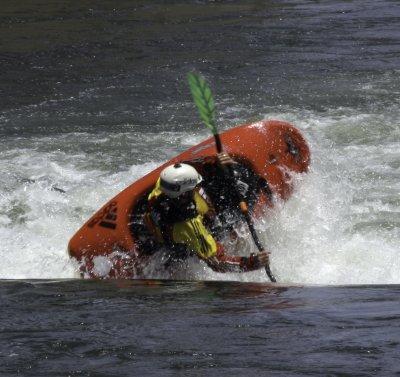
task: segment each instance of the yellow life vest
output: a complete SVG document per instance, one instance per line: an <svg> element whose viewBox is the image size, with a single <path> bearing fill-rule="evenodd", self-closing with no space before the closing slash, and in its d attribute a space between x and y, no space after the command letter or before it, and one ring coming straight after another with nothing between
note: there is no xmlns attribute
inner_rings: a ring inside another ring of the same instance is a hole
<svg viewBox="0 0 400 377"><path fill-rule="evenodd" d="M216 242L204 225L203 222L204 215L209 212L210 208L206 200L202 196L201 189L194 192L194 201L198 215L194 218L172 224L171 234L171 238L174 243L183 244L191 250L195 252L200 258L205 259L215 255L217 251L217 246ZM154 188L148 196L149 201L154 200L162 194L160 187L160 179L158 179ZM158 226L155 226L155 235L158 240L162 242L163 238L160 230Z"/></svg>

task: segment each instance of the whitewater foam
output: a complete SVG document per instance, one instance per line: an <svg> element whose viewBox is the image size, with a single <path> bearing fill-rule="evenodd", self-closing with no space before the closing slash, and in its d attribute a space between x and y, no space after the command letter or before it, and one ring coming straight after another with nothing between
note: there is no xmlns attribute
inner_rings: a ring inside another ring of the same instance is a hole
<svg viewBox="0 0 400 377"><path fill-rule="evenodd" d="M285 203L277 202L277 206L256 224L261 238L271 254L271 267L279 282L305 284L379 284L400 282L399 232L400 222L399 148L398 113L391 109L387 118L372 113L362 114L353 109L335 109L322 113L314 113L308 110L279 108L268 114L268 118L280 119L292 122L304 131L312 152L312 164L309 174L295 176L296 188L292 197ZM124 188L174 155L208 136L203 129L193 133L181 132L141 133L125 131L120 134L108 134L70 133L58 137L14 138L1 143L0 162L1 183L0 206L0 254L2 258L0 278L67 278L76 276L77 266L70 261L66 252L67 243L75 231L100 207ZM186 268L176 272L172 278L223 280L268 281L264 271L241 274L220 274L212 271L203 263L193 257L187 261ZM249 236L234 252L244 255L256 250ZM154 264L147 269L148 277L170 278ZM163 146L162 154L157 152Z"/></svg>

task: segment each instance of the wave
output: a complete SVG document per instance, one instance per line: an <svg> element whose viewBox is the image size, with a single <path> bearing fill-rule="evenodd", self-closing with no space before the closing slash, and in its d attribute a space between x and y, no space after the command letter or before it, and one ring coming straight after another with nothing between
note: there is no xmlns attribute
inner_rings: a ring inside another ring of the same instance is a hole
<svg viewBox="0 0 400 377"><path fill-rule="evenodd" d="M323 112L281 107L266 109L266 118L286 120L298 126L309 141L312 153L312 166L309 174L297 177L297 190L288 202L280 203L257 224L260 234L271 253L272 270L280 282L304 284L384 284L400 282L400 264L398 243L400 224L398 216L400 204L398 197L400 167L398 110L390 107L386 113L362 112L352 108L328 109ZM76 266L69 260L66 249L69 238L97 209L118 192L177 153L209 136L206 131L190 132L141 132L136 129L130 131L124 127L124 132L72 133L42 137L11 137L1 142L0 169L3 178L0 189L0 253L2 257L0 279L53 278L68 278L76 276ZM244 274L218 274L211 271L197 259L188 260L188 270L178 272L173 278L219 280L268 281L263 271ZM251 240L247 239L236 251L246 254L253 248ZM148 269L149 277L166 277L154 265Z"/></svg>

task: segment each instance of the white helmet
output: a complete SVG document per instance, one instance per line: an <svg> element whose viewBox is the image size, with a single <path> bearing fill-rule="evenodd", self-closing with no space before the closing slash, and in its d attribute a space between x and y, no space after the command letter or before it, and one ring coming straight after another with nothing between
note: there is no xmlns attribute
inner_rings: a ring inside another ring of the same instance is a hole
<svg viewBox="0 0 400 377"><path fill-rule="evenodd" d="M202 180L201 175L197 172L195 168L187 164L181 163L177 163L169 166L162 171L160 175L160 188L162 192L171 198L176 198L185 192L193 190Z"/></svg>

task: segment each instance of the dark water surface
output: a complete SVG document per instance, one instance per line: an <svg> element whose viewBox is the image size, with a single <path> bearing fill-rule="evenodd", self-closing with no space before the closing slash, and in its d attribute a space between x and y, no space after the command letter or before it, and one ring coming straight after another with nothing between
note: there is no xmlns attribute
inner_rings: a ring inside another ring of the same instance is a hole
<svg viewBox="0 0 400 377"><path fill-rule="evenodd" d="M249 376L400 376L400 244L400 2L387 0L155 1L48 1L2 0L0 8L0 277L0 376ZM312 153L311 172L302 178L292 198L266 222L262 239L271 251L272 269L282 286L269 286L264 274L218 275L195 261L190 276L211 282L110 282L73 280L76 270L65 251L69 239L91 214L125 187L176 154L209 136L199 121L186 84L186 74L193 69L204 74L215 92L220 130L247 121L273 117L294 123L309 141Z"/></svg>
<svg viewBox="0 0 400 377"><path fill-rule="evenodd" d="M393 101L375 93L373 100L362 91L362 83L377 80L384 73L399 69L400 5L397 1L302 1L298 0L266 1L122 1L39 2L29 3L18 0L3 2L1 12L1 74L0 110L5 110L4 117L13 121L6 123L3 132L16 134L82 131L121 128L121 124L128 123L154 130L155 123L179 130L196 111L183 105L189 99L184 77L188 71L195 69L206 75L216 89L217 99L226 101L231 106L247 106L246 113L236 110L235 117L258 116L260 109L266 106L295 106L318 109L345 106L359 106L364 107L388 105ZM394 91L398 81L386 83Z"/></svg>
<svg viewBox="0 0 400 377"><path fill-rule="evenodd" d="M228 376L237 375L306 376L363 376L400 374L398 359L400 332L400 286L307 287L287 287L256 283L208 282L117 281L109 282L67 281L3 281L1 287L0 375L51 376L111 376L134 375Z"/></svg>

